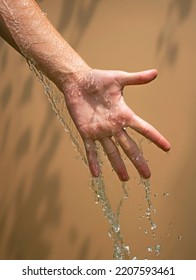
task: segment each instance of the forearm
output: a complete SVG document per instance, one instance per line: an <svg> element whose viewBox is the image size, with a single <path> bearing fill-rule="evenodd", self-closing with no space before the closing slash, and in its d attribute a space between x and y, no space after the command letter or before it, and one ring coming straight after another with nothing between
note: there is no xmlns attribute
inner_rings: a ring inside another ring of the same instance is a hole
<svg viewBox="0 0 196 280"><path fill-rule="evenodd" d="M21 52L13 38L10 32L9 31L9 30L5 24L5 23L0 13L0 36L11 46L17 51L20 53L21 53Z"/></svg>
<svg viewBox="0 0 196 280"><path fill-rule="evenodd" d="M60 90L63 90L67 83L71 79L78 79L77 74L90 69L90 68L82 59L71 47L56 30L46 16L41 10L34 0L0 0L0 14L7 28L11 35L3 29L2 36L4 32L4 38L13 46L15 42L23 55L34 63L36 67L40 70L58 86Z"/></svg>

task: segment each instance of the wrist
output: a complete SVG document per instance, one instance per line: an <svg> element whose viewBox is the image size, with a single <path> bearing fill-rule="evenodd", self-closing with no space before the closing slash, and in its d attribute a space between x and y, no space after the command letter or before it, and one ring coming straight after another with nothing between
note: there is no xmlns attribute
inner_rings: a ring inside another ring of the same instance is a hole
<svg viewBox="0 0 196 280"><path fill-rule="evenodd" d="M69 91L70 90L77 87L78 89L81 88L82 84L87 80L87 77L91 71L91 67L87 65L84 61L78 61L78 59L75 63L70 65L70 66L65 63L65 64L66 65L61 67L59 64L59 68L57 68L55 72L46 73L46 74L56 85L59 89L60 91L64 93L65 97L68 95ZM54 65L57 67L57 64Z"/></svg>
<svg viewBox="0 0 196 280"><path fill-rule="evenodd" d="M87 64L87 66L81 69L77 69L77 70L63 75L63 79L59 82L59 87L56 82L56 84L60 90L61 91L63 92L67 105L70 104L77 103L79 98L87 91L91 83L92 77L92 68L90 68Z"/></svg>

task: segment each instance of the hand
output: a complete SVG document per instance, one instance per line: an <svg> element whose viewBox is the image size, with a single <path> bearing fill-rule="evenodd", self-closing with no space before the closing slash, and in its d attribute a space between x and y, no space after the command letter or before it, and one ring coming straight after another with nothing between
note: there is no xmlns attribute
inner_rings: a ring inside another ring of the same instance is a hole
<svg viewBox="0 0 196 280"><path fill-rule="evenodd" d="M126 127L130 127L144 136L153 142L159 147L165 151L170 150L170 144L156 129L135 114L127 105L124 100L123 93L124 86L143 84L150 82L157 76L157 70L151 70L134 73L129 73L121 71L90 70L76 83L71 83L64 92L68 109L73 120L83 140L90 169L92 176L97 177L100 173L97 157L95 141L98 140L101 144L113 168L121 181L127 181L129 176L116 143L120 145L123 151L132 162L140 174L144 178L149 178L151 173L147 163L137 145L126 131Z"/></svg>

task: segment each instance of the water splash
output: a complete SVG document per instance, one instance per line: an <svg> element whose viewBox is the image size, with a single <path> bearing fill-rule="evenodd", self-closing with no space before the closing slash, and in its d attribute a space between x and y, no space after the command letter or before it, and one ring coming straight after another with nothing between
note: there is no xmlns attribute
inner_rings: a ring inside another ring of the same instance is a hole
<svg viewBox="0 0 196 280"><path fill-rule="evenodd" d="M113 210L112 208L106 192L106 187L103 174L98 177L91 177L91 187L95 195L95 203L101 204L104 215L108 222L110 227L108 233L108 235L111 239L113 243L113 258L118 260L131 259L130 249L129 246L125 245L123 239L122 230L120 225L120 221L121 209L123 205L124 201L128 196L128 192L126 183L121 183L122 194L120 199L116 210ZM36 68L33 63L29 60L27 60L31 71L35 74L43 86L45 94L46 94L51 105L58 119L62 124L64 129L69 136L72 143L74 147L81 159L84 164L88 166L86 156L80 136L67 110L66 105L63 94L56 86L39 71ZM141 182L144 188L145 192L145 199L147 203L147 208L144 217L146 217L150 223L151 230L155 230L157 226L152 219L152 215L155 211L152 205L150 197L150 180L141 179ZM98 162L99 160L100 170L102 170L102 164L103 164L99 145L100 144L96 143L97 146ZM156 245L154 251L158 254L160 250L159 245ZM139 142L141 153L142 149L141 142ZM149 230L145 229L145 234L147 234ZM135 256L133 259L137 259Z"/></svg>
<svg viewBox="0 0 196 280"><path fill-rule="evenodd" d="M122 197L121 197L116 211L113 211L110 203L106 193L106 188L103 175L102 174L98 177L92 177L91 182L91 187L95 194L96 198L96 203L100 203L105 217L107 219L110 226L108 233L109 236L113 242L113 258L120 260L126 259L130 259L130 251L129 247L124 244L120 223L120 215L124 200L128 197L128 192L125 183L122 183ZM33 72L42 84L44 89L45 94L47 95L48 99L52 106L52 108L55 112L58 119L61 123L68 134L72 143L80 157L83 163L87 166L88 164L79 133L77 131L71 119L67 110L63 94L58 90L56 86L39 71L36 68L33 63L29 60L27 60L31 71ZM101 156L98 148L98 159L101 171L102 161Z"/></svg>

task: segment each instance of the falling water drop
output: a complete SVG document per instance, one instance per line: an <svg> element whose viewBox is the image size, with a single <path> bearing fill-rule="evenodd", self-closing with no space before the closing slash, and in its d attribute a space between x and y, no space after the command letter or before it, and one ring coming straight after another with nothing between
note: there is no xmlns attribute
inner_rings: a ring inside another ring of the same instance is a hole
<svg viewBox="0 0 196 280"><path fill-rule="evenodd" d="M158 243L155 247L155 251L158 256L160 253L161 247Z"/></svg>
<svg viewBox="0 0 196 280"><path fill-rule="evenodd" d="M153 251L153 247L150 246L147 248L148 252L152 252Z"/></svg>

